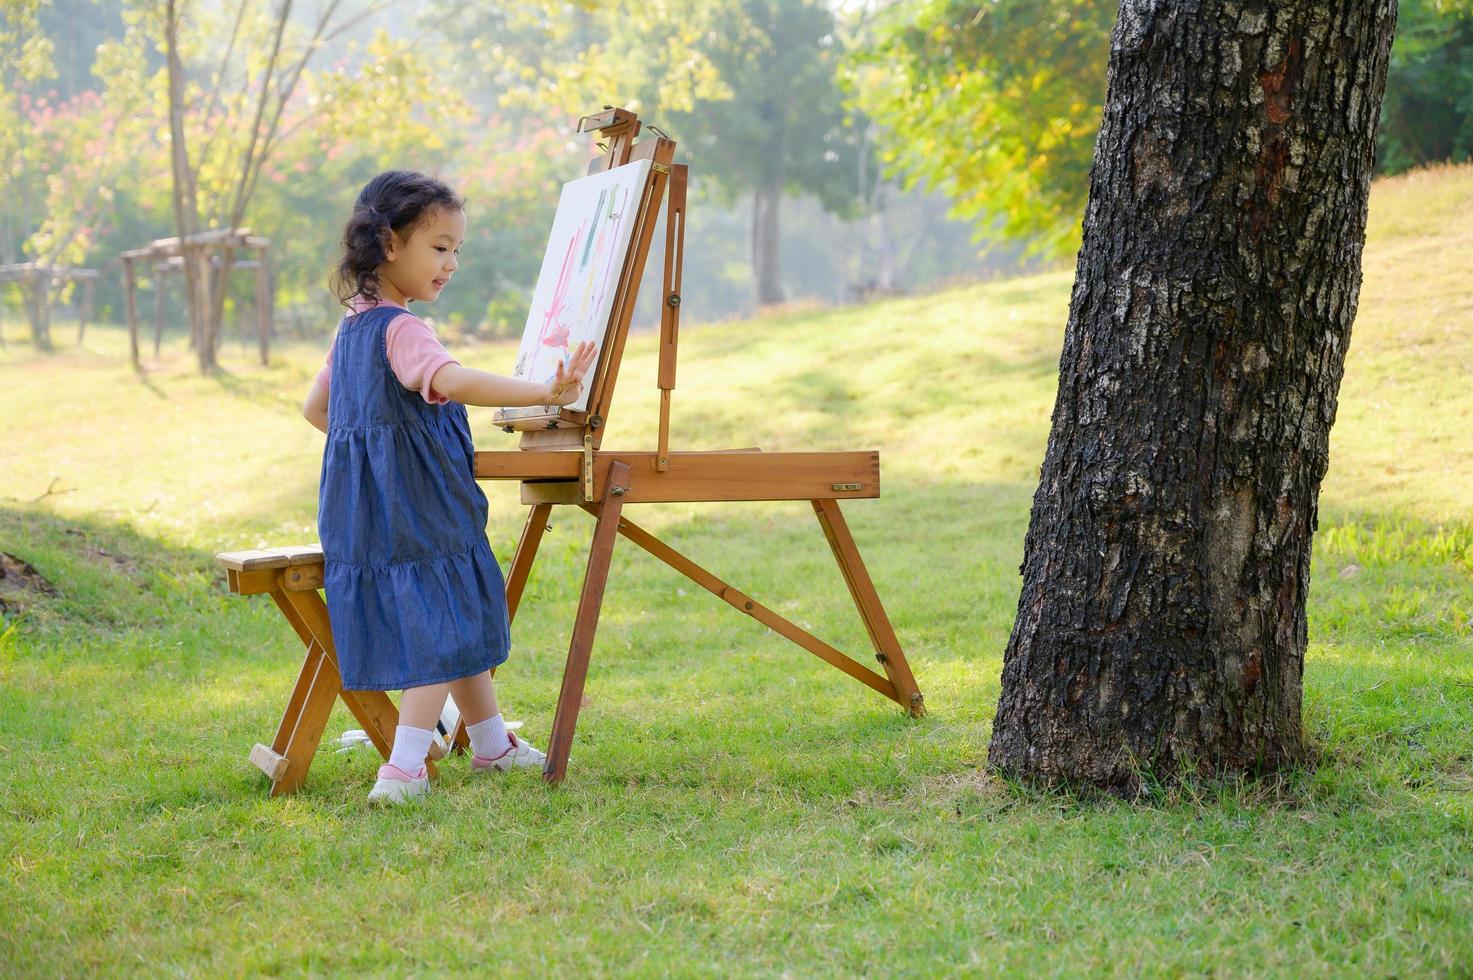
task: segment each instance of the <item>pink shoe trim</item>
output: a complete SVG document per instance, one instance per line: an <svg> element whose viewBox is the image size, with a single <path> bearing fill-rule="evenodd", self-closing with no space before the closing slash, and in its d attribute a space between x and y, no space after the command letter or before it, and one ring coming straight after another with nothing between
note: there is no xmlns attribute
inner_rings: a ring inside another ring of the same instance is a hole
<svg viewBox="0 0 1473 980"><path fill-rule="evenodd" d="M513 732L507 732L509 746L504 752L494 757L486 757L473 754L472 763L473 768L486 768L515 751L519 740Z"/></svg>
<svg viewBox="0 0 1473 980"><path fill-rule="evenodd" d="M378 778L390 779L403 782L412 782L425 779L428 771L422 767L417 774L411 774L393 764L384 763L378 771Z"/></svg>

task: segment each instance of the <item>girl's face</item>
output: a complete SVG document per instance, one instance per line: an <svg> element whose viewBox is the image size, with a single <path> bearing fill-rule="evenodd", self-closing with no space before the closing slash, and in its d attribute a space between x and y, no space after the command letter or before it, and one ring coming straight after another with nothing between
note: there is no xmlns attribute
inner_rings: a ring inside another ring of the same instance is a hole
<svg viewBox="0 0 1473 980"><path fill-rule="evenodd" d="M405 241L398 233L392 233L386 261L377 269L384 298L401 305L410 300L431 302L436 299L458 267L458 253L465 237L466 219L463 211L435 208L429 218L416 226Z"/></svg>

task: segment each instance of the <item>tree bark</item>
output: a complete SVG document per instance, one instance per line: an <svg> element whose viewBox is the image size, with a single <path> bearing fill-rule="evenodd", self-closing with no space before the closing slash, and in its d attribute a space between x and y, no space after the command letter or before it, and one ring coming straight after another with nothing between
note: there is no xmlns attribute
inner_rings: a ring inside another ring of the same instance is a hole
<svg viewBox="0 0 1473 980"><path fill-rule="evenodd" d="M1093 785L1131 797L1144 780L1268 770L1304 758L1300 713L1311 540L1358 290L1375 135L1396 15L1396 0L1263 2L1124 0L1112 40L1107 101L1096 150L1050 436L1025 544L1022 592L1007 649L989 756L995 767L1034 782Z"/></svg>
<svg viewBox="0 0 1473 980"><path fill-rule="evenodd" d="M49 271L33 273L22 279L21 283L28 319L32 333L33 346L38 351L51 353L54 349L50 332L51 306L51 275Z"/></svg>
<svg viewBox="0 0 1473 980"><path fill-rule="evenodd" d="M205 332L209 309L207 295L208 267L200 261L199 250L187 244L189 237L199 230L198 198L195 174L189 159L184 125L185 103L185 71L180 53L178 36L180 13L177 0L168 0L166 7L165 38L171 147L172 189L177 233L179 237L185 287L185 302L190 332L201 370L207 372L215 368L213 343L206 343Z"/></svg>
<svg viewBox="0 0 1473 980"><path fill-rule="evenodd" d="M777 178L754 191L752 241L754 286L758 305L769 305L784 302L785 296L782 284L779 241L780 231L780 209L782 194L782 180Z"/></svg>

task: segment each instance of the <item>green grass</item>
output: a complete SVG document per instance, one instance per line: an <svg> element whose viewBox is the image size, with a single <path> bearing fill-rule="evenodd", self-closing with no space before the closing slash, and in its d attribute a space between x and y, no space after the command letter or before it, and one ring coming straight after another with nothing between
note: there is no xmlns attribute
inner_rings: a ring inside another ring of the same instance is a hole
<svg viewBox="0 0 1473 980"><path fill-rule="evenodd" d="M226 595L211 559L216 550L312 540L320 437L296 411L323 345L290 346L266 369L232 346L226 375L202 379L179 349L135 377L119 330L94 328L82 350L59 325L57 355L34 356L11 321L0 357L0 549L30 561L58 590L5 614L0 654L0 971L17 974L278 972L774 974L1153 973L1467 974L1473 957L1473 528L1466 489L1473 475L1473 301L1465 277L1473 242L1473 167L1399 177L1375 187L1361 309L1343 386L1315 553L1304 711L1321 763L1265 781L1180 786L1137 805L1037 793L996 780L983 765L1029 505L1046 434L1071 276L1052 274L850 309L688 329L683 335L673 438L678 448L881 449L885 496L846 509L932 712L918 722L627 545L617 551L568 781L551 790L530 774L484 781L452 763L425 806L377 814L362 805L376 759L324 750L299 796L272 801L244 753L273 732L300 655L271 603ZM633 516L729 581L850 652L863 653L863 633L807 505L637 507ZM558 513L518 619L513 660L498 678L508 713L546 740L591 521ZM655 345L631 341L607 446L653 445ZM492 486L492 546L509 555L523 515L513 488ZM505 371L513 351L501 344L463 350L467 363ZM515 444L473 412L483 449ZM328 734L357 726L340 708Z"/></svg>

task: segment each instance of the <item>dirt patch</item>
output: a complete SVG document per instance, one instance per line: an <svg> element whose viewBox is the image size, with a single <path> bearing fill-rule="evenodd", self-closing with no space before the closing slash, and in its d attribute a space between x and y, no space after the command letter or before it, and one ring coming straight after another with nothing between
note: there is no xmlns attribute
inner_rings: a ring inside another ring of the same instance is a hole
<svg viewBox="0 0 1473 980"><path fill-rule="evenodd" d="M37 595L53 596L57 594L55 588L27 562L7 553L0 552L0 612L16 611L23 607L29 599Z"/></svg>

